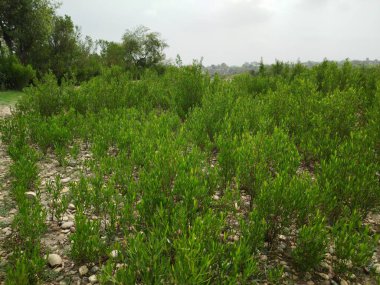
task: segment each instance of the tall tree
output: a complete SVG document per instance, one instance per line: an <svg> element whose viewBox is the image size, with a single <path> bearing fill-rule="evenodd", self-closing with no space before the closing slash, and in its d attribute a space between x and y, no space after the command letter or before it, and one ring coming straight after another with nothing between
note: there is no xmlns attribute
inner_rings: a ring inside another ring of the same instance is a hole
<svg viewBox="0 0 380 285"><path fill-rule="evenodd" d="M67 73L71 73L74 71L74 67L80 55L79 42L79 33L78 28L75 27L73 22L69 16L66 15L62 17L60 16L55 16L53 22L53 27L52 32L49 38L50 56L50 67L54 74L60 79L63 75Z"/></svg>
<svg viewBox="0 0 380 285"><path fill-rule="evenodd" d="M23 64L31 64L38 69L46 69L46 65L48 54L48 39L51 32L55 11L57 4L50 0L0 0L0 35L10 50L17 55Z"/></svg>
<svg viewBox="0 0 380 285"><path fill-rule="evenodd" d="M124 49L125 53L125 62L127 66L135 66L144 68L153 66L159 63L165 59L164 49L168 46L166 42L162 40L160 34L156 32L150 32L149 28L142 26L140 26L134 30L127 30L122 39L123 40L122 45Z"/></svg>

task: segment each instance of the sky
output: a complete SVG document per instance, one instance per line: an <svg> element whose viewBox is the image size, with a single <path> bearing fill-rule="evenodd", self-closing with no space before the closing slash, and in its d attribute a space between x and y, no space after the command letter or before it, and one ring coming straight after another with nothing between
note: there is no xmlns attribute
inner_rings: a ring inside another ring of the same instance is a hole
<svg viewBox="0 0 380 285"><path fill-rule="evenodd" d="M325 58L332 60L357 59L380 59L380 0L60 0L59 14L70 15L75 24L80 26L82 35L88 35L95 39L103 39L111 41L120 41L125 31L143 25L160 34L170 47L165 50L168 59L174 59L179 53L184 63L191 63L194 59L199 60L203 58L203 65L226 63L230 65L241 65L246 62L260 61L261 57L265 63L273 63L276 59L284 61L321 61Z"/></svg>

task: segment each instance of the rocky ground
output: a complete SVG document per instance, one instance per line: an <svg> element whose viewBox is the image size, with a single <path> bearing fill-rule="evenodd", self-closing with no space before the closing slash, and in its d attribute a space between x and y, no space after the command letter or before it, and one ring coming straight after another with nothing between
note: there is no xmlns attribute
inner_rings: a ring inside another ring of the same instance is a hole
<svg viewBox="0 0 380 285"><path fill-rule="evenodd" d="M48 153L38 165L40 172L40 193L41 202L48 211L46 223L48 228L41 241L43 250L47 257L47 268L45 275L46 284L96 284L99 267L95 264L77 264L70 259L70 236L75 230L75 205L69 204L67 209L63 216L62 220L57 221L51 217L50 205L51 201L46 191L46 186L49 181L53 181L59 173L63 187L61 194L66 196L69 192L69 184L78 180L81 174L89 175L89 170L86 166L86 161L91 160L91 154L83 144L76 160L70 159L66 166L60 166L59 162L54 154ZM319 284L339 284L343 285L352 284L378 284L370 274L368 267L343 279L335 276L331 265L334 258L334 250L330 250L317 273L301 276L293 269L286 253L295 245L291 236L280 236L280 241L276 250L267 248L260 256L260 265L263 271L274 265L282 265L284 269L284 284L304 284L308 285ZM6 245L8 240L12 238L13 233L11 227L12 220L17 210L9 194L10 183L9 168L12 162L6 152L6 148L0 140L0 252L1 259L0 268L0 283L4 285L4 266L10 252ZM366 221L376 233L380 233L380 214L370 214ZM372 269L380 275L380 243L372 259ZM240 203L235 204L236 209L241 213L249 207L249 196L242 195ZM10 115L10 111L8 107L0 107L0 116ZM239 239L238 233L229 238L230 243ZM213 196L213 200L219 200L218 192ZM235 218L231 217L232 224ZM29 194L34 196L35 192Z"/></svg>

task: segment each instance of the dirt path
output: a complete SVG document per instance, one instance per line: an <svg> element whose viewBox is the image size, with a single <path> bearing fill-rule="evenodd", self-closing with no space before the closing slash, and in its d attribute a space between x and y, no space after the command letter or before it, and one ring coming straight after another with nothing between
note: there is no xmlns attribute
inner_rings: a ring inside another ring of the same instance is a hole
<svg viewBox="0 0 380 285"><path fill-rule="evenodd" d="M0 118L11 114L11 110L10 106L6 105L0 105Z"/></svg>
<svg viewBox="0 0 380 285"><path fill-rule="evenodd" d="M0 284L3 284L4 280L5 266L5 261L7 258L8 253L5 246L4 240L11 236L12 232L11 227L10 227L15 213L16 213L15 205L10 196L9 191L10 187L10 183L9 168L11 164L11 158L7 155L6 147L3 143L1 139L1 132L0 134L0 261ZM8 106L0 105L0 119L11 114L10 107Z"/></svg>

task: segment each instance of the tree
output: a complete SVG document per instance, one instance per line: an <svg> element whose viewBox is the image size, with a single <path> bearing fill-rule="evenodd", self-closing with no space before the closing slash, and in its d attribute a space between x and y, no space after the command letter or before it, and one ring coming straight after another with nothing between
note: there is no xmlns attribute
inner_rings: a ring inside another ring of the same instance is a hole
<svg viewBox="0 0 380 285"><path fill-rule="evenodd" d="M108 66L117 65L122 66L129 70L143 68L147 68L158 65L160 63L165 59L164 49L168 46L164 40L162 40L159 33L152 32L147 28L143 26L140 26L134 30L127 30L125 34L123 35L121 43L102 41L100 43L101 49L101 53L104 63Z"/></svg>
<svg viewBox="0 0 380 285"><path fill-rule="evenodd" d="M50 56L50 67L53 72L58 78L62 78L66 73L73 73L73 68L77 62L79 58L80 54L79 44L79 32L69 16L65 15L64 17L59 16L55 16L53 22L53 27L52 32L49 38Z"/></svg>
<svg viewBox="0 0 380 285"><path fill-rule="evenodd" d="M161 62L165 59L165 55L162 51L168 46L166 42L162 40L159 33L154 32L150 32L149 28L142 26L140 26L134 30L127 30L122 39L123 40L122 45L125 51L125 59L127 66L131 66L130 65L144 68L153 66Z"/></svg>
<svg viewBox="0 0 380 285"><path fill-rule="evenodd" d="M47 70L48 48L47 42L52 30L53 20L57 4L49 0L0 0L0 35L11 52L15 53L20 60L22 64L31 64L39 70Z"/></svg>

